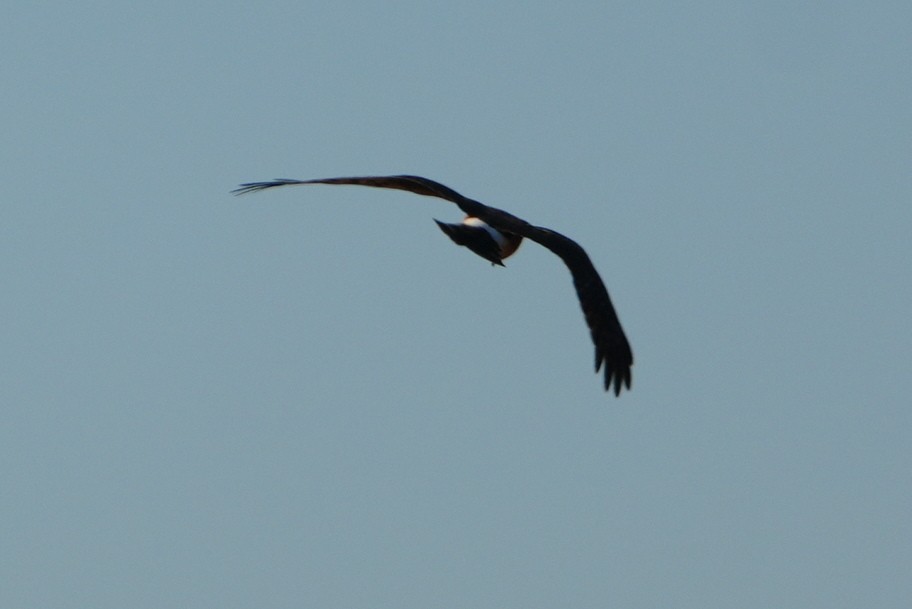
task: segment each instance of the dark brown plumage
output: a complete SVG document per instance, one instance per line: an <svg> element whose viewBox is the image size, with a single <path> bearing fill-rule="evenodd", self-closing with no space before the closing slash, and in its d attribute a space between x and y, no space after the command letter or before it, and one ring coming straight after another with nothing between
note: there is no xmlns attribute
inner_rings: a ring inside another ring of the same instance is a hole
<svg viewBox="0 0 912 609"><path fill-rule="evenodd" d="M271 181L242 184L233 194L244 194L280 186L311 184L354 185L403 190L422 195L436 197L455 203L468 217L461 225L438 223L440 227L455 243L469 247L477 254L495 264L502 264L502 259L512 254L523 237L539 243L561 258L570 271L576 290L595 348L595 369L597 373L604 367L604 388L619 395L622 387L631 388L632 353L605 286L586 253L576 242L550 229L535 226L509 213L468 198L437 182L417 176L400 175L379 177L351 177L305 180L279 179ZM484 225L496 230L491 232Z"/></svg>

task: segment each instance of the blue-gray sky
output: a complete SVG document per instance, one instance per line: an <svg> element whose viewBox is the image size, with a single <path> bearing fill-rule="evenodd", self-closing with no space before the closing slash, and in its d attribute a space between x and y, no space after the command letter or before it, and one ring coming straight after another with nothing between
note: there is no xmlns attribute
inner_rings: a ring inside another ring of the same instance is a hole
<svg viewBox="0 0 912 609"><path fill-rule="evenodd" d="M0 606L17 608L484 607L901 608L912 598L912 416L912 69L912 9L907 2L334 2L167 2L145 3L12 2L0 24L2 145L0 435ZM592 367L592 348L566 270L550 252L528 243L501 270L452 245L431 220L458 221L458 209L440 200L353 187L309 187L236 198L227 193L241 181L390 173L418 173L579 240L602 273L635 350L634 389L617 399L604 393Z"/></svg>

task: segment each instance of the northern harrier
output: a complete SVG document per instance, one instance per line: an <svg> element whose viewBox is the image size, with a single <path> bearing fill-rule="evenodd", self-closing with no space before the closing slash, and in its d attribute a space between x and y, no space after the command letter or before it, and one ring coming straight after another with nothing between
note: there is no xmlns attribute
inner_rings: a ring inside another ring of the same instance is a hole
<svg viewBox="0 0 912 609"><path fill-rule="evenodd" d="M604 366L604 389L619 395L622 387L630 388L631 380L632 353L604 284L583 248L572 240L550 229L535 226L509 213L468 198L437 182L417 176L400 175L381 177L351 177L305 180L281 179L243 184L232 193L240 195L280 186L310 184L355 185L404 190L421 195L437 197L454 203L467 215L461 224L449 224L436 221L441 230L457 244L462 245L494 264L503 266L503 260L514 253L524 238L537 242L561 258L571 273L576 291L595 347L595 369L597 373Z"/></svg>

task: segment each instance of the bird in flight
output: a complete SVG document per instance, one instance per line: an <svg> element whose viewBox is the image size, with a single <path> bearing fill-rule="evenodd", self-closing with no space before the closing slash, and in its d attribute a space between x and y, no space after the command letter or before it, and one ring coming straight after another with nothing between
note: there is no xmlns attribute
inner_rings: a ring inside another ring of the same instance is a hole
<svg viewBox="0 0 912 609"><path fill-rule="evenodd" d="M561 258L570 271L580 304L595 347L595 373L603 369L605 390L619 395L623 387L630 389L633 358L631 350L605 286L587 254L579 244L555 231L533 225L509 213L466 197L442 184L426 178L408 175L376 177L346 177L308 180L281 179L241 184L232 194L240 195L282 186L318 184L341 185L355 185L402 190L426 196L436 197L455 203L466 215L461 224L449 224L434 220L444 233L457 244L467 247L476 254L496 265L503 266L503 260L515 252L524 238L540 244Z"/></svg>

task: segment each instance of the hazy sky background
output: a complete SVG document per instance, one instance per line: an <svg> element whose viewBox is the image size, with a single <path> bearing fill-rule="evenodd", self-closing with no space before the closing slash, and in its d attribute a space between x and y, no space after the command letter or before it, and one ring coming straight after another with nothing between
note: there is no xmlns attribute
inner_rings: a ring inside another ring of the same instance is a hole
<svg viewBox="0 0 912 609"><path fill-rule="evenodd" d="M269 608L906 608L912 596L912 59L912 4L904 2L236 2L163 2L12 2L0 23L2 130L0 445L0 607L22 609ZM451 243L431 221L461 218L454 205L410 194L353 187L305 187L232 198L228 191L247 180L415 173L574 237L586 248L608 286L635 351L634 389L619 398L603 393L568 272L554 255L529 242L500 270Z"/></svg>

